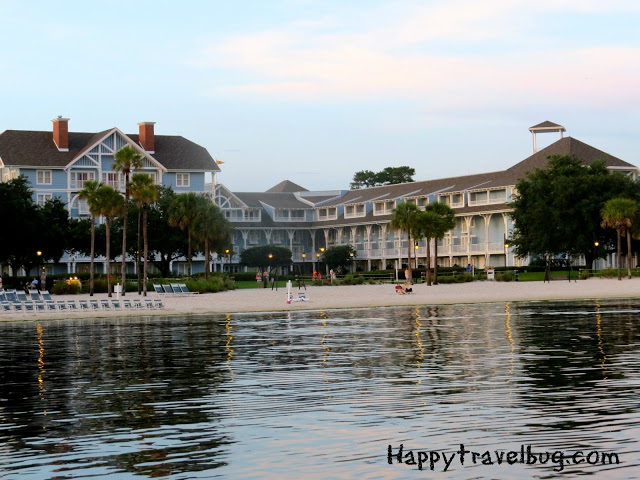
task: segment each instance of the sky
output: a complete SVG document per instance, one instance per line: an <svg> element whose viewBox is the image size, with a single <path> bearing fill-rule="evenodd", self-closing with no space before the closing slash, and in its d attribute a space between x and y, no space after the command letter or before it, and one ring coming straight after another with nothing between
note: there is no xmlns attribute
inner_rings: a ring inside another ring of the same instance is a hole
<svg viewBox="0 0 640 480"><path fill-rule="evenodd" d="M263 191L286 179L312 190L347 189L355 172L407 165L416 169L415 181L502 170L532 154L530 127L547 120L563 125L571 136L636 165L640 165L640 3L636 0L451 0L393 1L371 0L191 0L81 1L0 0L0 130L50 130L57 115L70 118L69 131L98 132L115 126L126 133L138 133L138 121L154 121L156 135L181 135L205 147L215 159L224 162L216 180L234 191ZM538 147L557 140L557 134L538 135Z"/></svg>

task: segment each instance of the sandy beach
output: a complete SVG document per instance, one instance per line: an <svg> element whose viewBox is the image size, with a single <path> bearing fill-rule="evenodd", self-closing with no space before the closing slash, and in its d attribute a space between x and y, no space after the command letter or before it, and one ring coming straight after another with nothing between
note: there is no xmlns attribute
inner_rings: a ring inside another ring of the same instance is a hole
<svg viewBox="0 0 640 480"><path fill-rule="evenodd" d="M575 282L555 281L550 283L536 282L476 282L460 284L447 284L428 287L425 283L413 285L414 293L405 295L396 294L394 285L320 286L309 286L305 289L292 288L294 302L287 304L286 289L247 289L216 293L185 296L161 296L149 293L148 298L162 298L164 309L132 309L81 311L23 312L0 312L0 321L47 319L92 318L151 315L181 315L215 313L220 314L244 312L266 312L304 310L320 310L405 305L428 305L465 303L530 301L580 299L629 298L640 297L640 278L618 280L594 278ZM89 295L54 296L54 300L71 300L90 299ZM126 298L133 299L142 298L136 293L128 293ZM308 301L296 301L300 293L304 293ZM93 298L98 299L107 298L107 294L96 294Z"/></svg>

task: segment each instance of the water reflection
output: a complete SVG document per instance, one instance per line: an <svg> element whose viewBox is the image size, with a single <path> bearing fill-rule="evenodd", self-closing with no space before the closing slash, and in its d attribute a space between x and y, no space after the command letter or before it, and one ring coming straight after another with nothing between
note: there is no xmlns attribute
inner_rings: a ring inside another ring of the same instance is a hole
<svg viewBox="0 0 640 480"><path fill-rule="evenodd" d="M639 306L635 301L547 302L393 308L331 312L322 311L273 314L94 320L0 324L0 476L27 478L88 478L93 476L195 478L404 478L411 467L386 464L386 445L403 443L416 449L454 451L461 442L478 450L517 449L524 443L542 449L615 451L623 463L606 469L606 478L639 478L637 449L640 376L637 335ZM558 475L549 468L517 466L497 470L459 465L446 473L448 478L548 478ZM562 472L563 477L605 472L604 467L574 466Z"/></svg>

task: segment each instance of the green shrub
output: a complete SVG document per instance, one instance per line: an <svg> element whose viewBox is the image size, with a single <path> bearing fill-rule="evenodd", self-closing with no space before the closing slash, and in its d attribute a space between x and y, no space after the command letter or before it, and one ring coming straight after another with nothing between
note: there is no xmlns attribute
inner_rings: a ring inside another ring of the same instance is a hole
<svg viewBox="0 0 640 480"><path fill-rule="evenodd" d="M513 281L514 277L512 272L511 271L508 271L504 272L496 272L495 275L495 280L498 281L510 282Z"/></svg>
<svg viewBox="0 0 640 480"><path fill-rule="evenodd" d="M235 289L235 282L226 276L214 276L207 279L201 278L189 280L186 281L187 288L192 292L207 293L212 293Z"/></svg>
<svg viewBox="0 0 640 480"><path fill-rule="evenodd" d="M77 294L81 293L81 288L80 284L76 283L72 283L70 284L64 281L57 281L52 287L50 293L57 295L64 295Z"/></svg>
<svg viewBox="0 0 640 480"><path fill-rule="evenodd" d="M352 274L348 274L336 283L338 285L361 285L365 283L365 278L361 275L355 276ZM375 281L372 283L376 283Z"/></svg>

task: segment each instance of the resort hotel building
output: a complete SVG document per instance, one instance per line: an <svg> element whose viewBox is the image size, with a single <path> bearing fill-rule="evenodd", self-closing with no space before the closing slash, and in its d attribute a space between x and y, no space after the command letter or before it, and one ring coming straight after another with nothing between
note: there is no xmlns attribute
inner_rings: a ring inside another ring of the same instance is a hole
<svg viewBox="0 0 640 480"><path fill-rule="evenodd" d="M179 136L154 135L154 122L140 122L138 134L126 134L117 127L95 133L69 133L67 118L53 119L53 131L26 131L8 130L0 133L0 171L3 182L21 175L28 177L35 201L41 204L51 198L59 198L67 204L71 217L89 217L87 204L77 197L86 180L98 180L124 191L123 175L113 169L114 153L125 145L131 145L144 157L144 164L140 172L150 175L157 184L171 187L178 193L193 191L210 196L233 226L233 249L229 256L219 252L209 263L209 268L216 271L245 271L239 264L241 251L251 247L270 244L289 248L293 254L291 266L284 269L309 272L316 267L323 249L349 244L355 249L354 265L357 270L378 270L402 267L407 264L408 240L406 234L390 227L393 208L404 201L423 207L434 202L446 203L455 211L457 226L438 242L438 266L525 266L531 259L517 257L504 245L514 227L509 212L517 182L529 171L545 167L549 155L575 155L587 165L596 160L604 160L608 168L638 180L638 167L564 134L565 128L549 121L530 127L533 139L533 154L502 171L350 190L309 191L287 179L264 192L232 192L218 181L219 166L205 148ZM49 273L88 272L90 259L65 254L59 263L46 266ZM537 149L537 135L542 133L558 134L558 139L543 149ZM423 238L413 249L420 265L426 264L426 245ZM177 274L186 274L186 259L173 261L172 271ZM204 271L204 257L194 257L193 272ZM105 259L98 258L98 272L106 271ZM601 261L600 266L613 265L616 259L612 257ZM127 258L132 273L135 269L134 260Z"/></svg>

